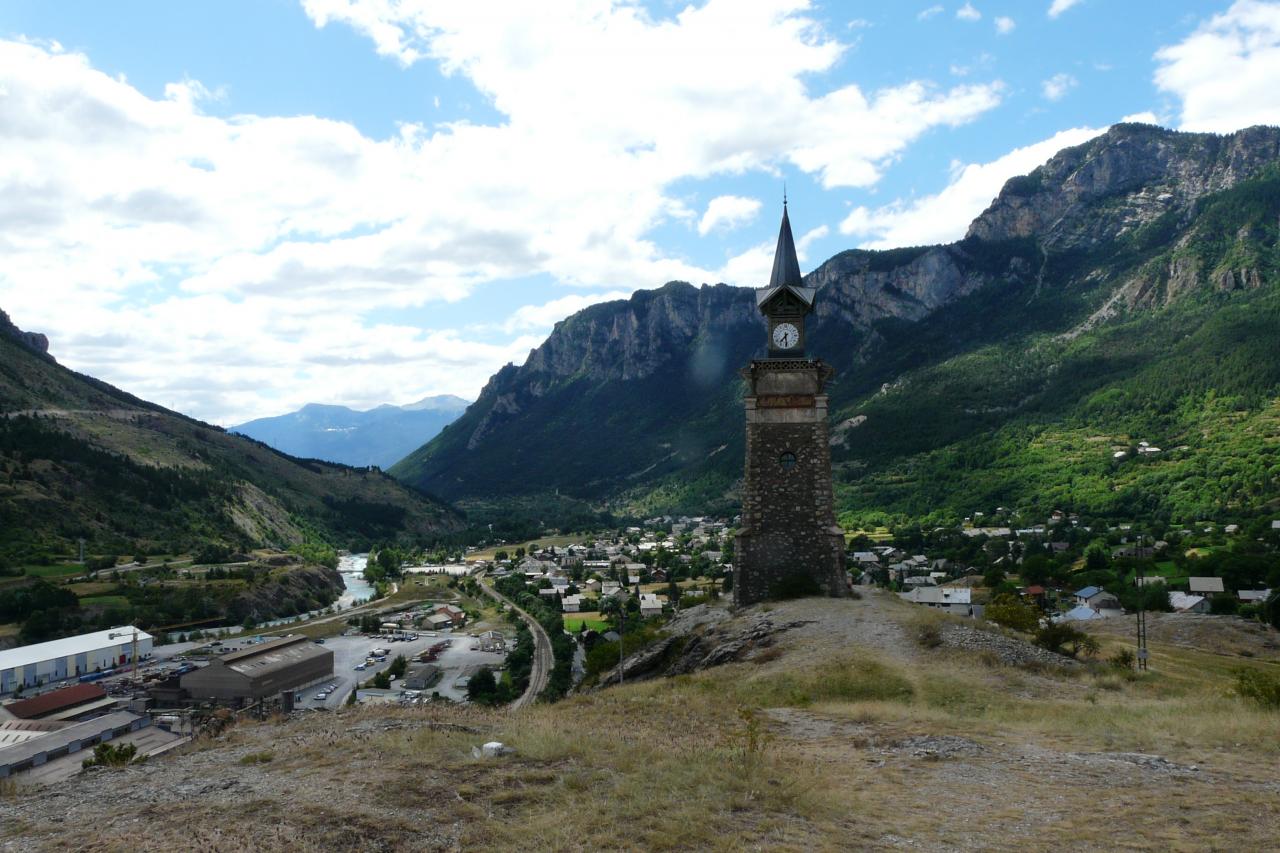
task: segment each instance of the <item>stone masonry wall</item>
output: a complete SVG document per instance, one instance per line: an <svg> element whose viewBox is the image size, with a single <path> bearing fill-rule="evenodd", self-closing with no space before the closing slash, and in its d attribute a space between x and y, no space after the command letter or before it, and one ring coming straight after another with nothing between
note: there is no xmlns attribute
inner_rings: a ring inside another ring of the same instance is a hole
<svg viewBox="0 0 1280 853"><path fill-rule="evenodd" d="M772 370L767 378L750 377L754 391L763 387L794 392L810 391L806 401L803 394L785 399L786 405L770 405L768 395L747 397L746 475L744 479L742 524L735 553L734 600L740 606L767 599L779 592L779 587L809 581L824 595L847 596L849 587L844 560L844 537L835 521L825 396L820 394L822 381L818 366L788 365L788 369ZM795 462L790 468L783 464L784 454L794 454Z"/></svg>

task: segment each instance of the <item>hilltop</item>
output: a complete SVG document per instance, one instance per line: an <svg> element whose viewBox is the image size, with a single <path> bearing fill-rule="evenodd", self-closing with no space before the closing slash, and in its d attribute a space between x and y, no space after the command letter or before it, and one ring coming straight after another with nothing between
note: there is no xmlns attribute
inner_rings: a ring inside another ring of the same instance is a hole
<svg viewBox="0 0 1280 853"><path fill-rule="evenodd" d="M819 290L808 350L838 369L831 400L837 503L847 527L911 518L956 521L976 510L1005 504L1038 514L1060 509L1085 516L1240 519L1276 508L1280 484L1268 461L1280 445L1280 251L1280 129L1260 126L1224 136L1175 132L1148 125L1125 124L1058 154L1026 176L1011 179L958 243L877 252L847 251L827 260L805 278ZM625 300L594 305L561 322L524 364L501 369L463 416L391 470L398 478L465 505L533 505L545 517L553 505L648 515L729 511L735 507L744 451L738 367L763 354L764 331L749 289L674 282ZM1141 441L1161 452L1137 454Z"/></svg>
<svg viewBox="0 0 1280 853"><path fill-rule="evenodd" d="M83 536L90 554L184 553L212 541L240 549L266 545L285 547L316 537L336 545L402 538L432 539L460 528L461 520L455 510L404 485L379 471L293 457L131 395L97 379L68 370L50 357L45 336L22 332L0 312L0 546L0 565L75 553L77 540Z"/></svg>
<svg viewBox="0 0 1280 853"><path fill-rule="evenodd" d="M96 770L44 793L6 792L5 849L298 849L903 849L1115 849L1131 838L1176 849L1213 847L1227 837L1237 850L1268 847L1280 822L1277 717L1229 694L1233 667L1276 668L1280 660L1274 633L1255 632L1216 655L1153 642L1152 672L1143 675L1081 664L1046 665L1021 641L869 591L861 601L807 599L756 607L733 615L696 608L676 619L675 634L757 637L722 664L509 712L442 706L416 710L362 708L235 725L219 736L126 770ZM514 755L477 759L471 748L494 738L514 747ZM941 644L921 643L922 627L933 624ZM1026 660L1001 657L1000 648L1028 650Z"/></svg>

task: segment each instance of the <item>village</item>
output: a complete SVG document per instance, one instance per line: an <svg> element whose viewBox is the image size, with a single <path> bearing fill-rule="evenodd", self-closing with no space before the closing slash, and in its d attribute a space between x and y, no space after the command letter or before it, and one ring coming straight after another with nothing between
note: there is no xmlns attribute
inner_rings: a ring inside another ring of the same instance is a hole
<svg viewBox="0 0 1280 853"><path fill-rule="evenodd" d="M321 614L257 635L224 633L160 645L151 634L131 626L6 651L1 682L8 699L0 710L0 775L23 773L46 781L78 770L81 752L109 742L162 753L232 715L331 710L345 704L524 703L592 682L625 655L657 637L665 620L681 609L718 602L733 590L735 518L657 517L606 533L546 536L542 541L471 548L442 564L405 564L396 596L406 601L367 602L347 613ZM1034 632L1038 627L1111 620L1146 611L1256 621L1274 604L1280 522L1164 527L1097 523L1059 512L1031 524L998 507L988 513L976 512L959 527L905 527L848 533L847 566L852 590L880 587L921 608ZM548 662L537 672L540 642Z"/></svg>

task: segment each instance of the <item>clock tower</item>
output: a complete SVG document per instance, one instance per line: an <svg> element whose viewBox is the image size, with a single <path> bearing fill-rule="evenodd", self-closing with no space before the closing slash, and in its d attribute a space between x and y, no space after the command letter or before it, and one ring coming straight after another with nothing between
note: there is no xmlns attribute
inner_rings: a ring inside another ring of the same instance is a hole
<svg viewBox="0 0 1280 853"><path fill-rule="evenodd" d="M735 606L743 606L771 598L808 594L847 597L851 588L845 568L845 536L835 520L831 470L826 388L835 371L820 360L806 357L806 319L813 309L817 289L803 285L785 201L770 283L756 292L757 305L767 322L767 358L752 361L741 373L746 382L746 454L741 523L736 543L733 593Z"/></svg>

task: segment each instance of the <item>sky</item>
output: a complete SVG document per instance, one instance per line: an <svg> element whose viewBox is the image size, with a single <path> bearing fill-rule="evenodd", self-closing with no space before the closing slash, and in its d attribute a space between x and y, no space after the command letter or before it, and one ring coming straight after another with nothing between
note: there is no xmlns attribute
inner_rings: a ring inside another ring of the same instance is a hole
<svg viewBox="0 0 1280 853"><path fill-rule="evenodd" d="M1226 132L1280 118L1280 3L1260 0L971 0L959 3L786 0L446 2L423 0L142 0L118 5L85 0L6 0L0 13L0 306L23 329L46 333L58 361L150 400L226 426L319 402L365 408L447 393L473 399L491 374L508 362L521 363L558 321L584 306L676 280L761 287L767 279L785 186L804 271L841 251L958 240L1006 180L1126 119L1183 130Z"/></svg>

